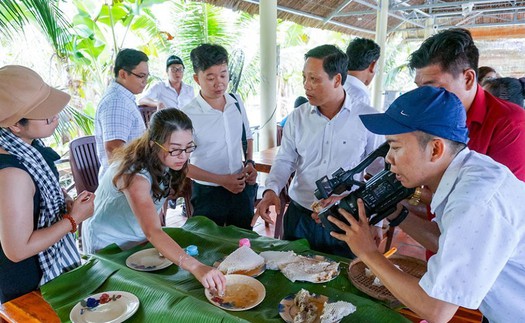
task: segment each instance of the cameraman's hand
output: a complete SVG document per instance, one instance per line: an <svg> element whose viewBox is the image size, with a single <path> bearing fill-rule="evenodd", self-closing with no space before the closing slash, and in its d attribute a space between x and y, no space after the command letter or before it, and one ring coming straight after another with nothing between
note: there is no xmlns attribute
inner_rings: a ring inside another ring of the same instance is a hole
<svg viewBox="0 0 525 323"><path fill-rule="evenodd" d="M323 208L329 205L331 205L342 199L348 195L349 194L344 194L346 195L339 196L335 196L333 195L325 199L321 199L319 202L319 203Z"/></svg>
<svg viewBox="0 0 525 323"><path fill-rule="evenodd" d="M273 190L267 189L263 194L262 200L258 204L251 224L252 228L255 224L259 216L265 221L272 224L274 223L270 216L270 209L269 211L270 206L274 205L276 214L281 210L280 200L277 194Z"/></svg>
<svg viewBox="0 0 525 323"><path fill-rule="evenodd" d="M368 218L366 216L365 209L362 199L357 200L359 216L359 222L348 212L340 208L338 211L343 215L350 225L347 224L331 216L327 219L338 226L341 230L345 231L345 234L340 234L333 231L329 233L336 239L346 242L356 256L361 258L365 255L376 252L379 252L376 245L370 229Z"/></svg>

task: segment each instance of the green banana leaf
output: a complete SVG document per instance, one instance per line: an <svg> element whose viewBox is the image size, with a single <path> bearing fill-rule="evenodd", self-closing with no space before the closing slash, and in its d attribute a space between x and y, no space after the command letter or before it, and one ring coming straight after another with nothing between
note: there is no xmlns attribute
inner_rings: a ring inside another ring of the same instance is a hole
<svg viewBox="0 0 525 323"><path fill-rule="evenodd" d="M69 322L69 313L75 304L93 294L105 291L127 291L137 296L141 302L138 310L127 322L283 322L278 313L278 305L283 298L304 288L313 293L325 295L334 300L342 300L350 302L357 307L357 311L345 318L342 322L409 322L406 318L378 301L371 299L356 289L347 278L346 272L347 268L346 259L330 255L333 260L342 261L341 274L335 279L327 283L319 284L291 282L278 271L267 270L257 278L266 288L266 296L262 303L250 310L237 312L225 311L209 303L205 296L203 287L191 274L175 265L155 272L139 272L126 267L125 262L127 257L140 250L153 247L149 243L123 252L117 245L111 245L89 258L86 264L51 281L41 288L42 295L57 313L62 322ZM244 238L250 239L252 249L257 252L268 250L293 250L299 254L313 254L306 240L288 241L259 236L257 233L231 226L219 227L207 218L197 216L189 219L182 228L165 228L166 232L183 247L192 244L197 246L199 251L198 259L205 264L212 265L229 254L237 248L239 239Z"/></svg>

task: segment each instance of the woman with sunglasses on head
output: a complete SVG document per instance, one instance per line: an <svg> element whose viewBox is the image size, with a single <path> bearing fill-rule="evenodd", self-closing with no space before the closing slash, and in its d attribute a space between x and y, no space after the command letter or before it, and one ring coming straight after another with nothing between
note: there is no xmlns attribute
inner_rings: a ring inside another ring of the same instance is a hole
<svg viewBox="0 0 525 323"><path fill-rule="evenodd" d="M84 246L87 253L94 253L115 242L121 249L128 249L146 241L150 242L163 256L182 268L189 271L207 288L215 289L222 293L225 285L225 278L217 269L203 264L187 254L170 236L163 231L158 213L170 192L175 194L180 192L187 172L189 154L196 149L193 139L193 128L190 118L179 110L172 108L157 111L151 119L149 128L144 134L127 145L117 150L108 169L100 181L95 202L95 214L82 228Z"/></svg>
<svg viewBox="0 0 525 323"><path fill-rule="evenodd" d="M41 140L52 135L58 124L58 114L70 100L69 95L46 84L38 74L26 67L10 65L0 68L0 304L32 291L61 274L80 265L80 255L75 243L75 233L77 225L93 214L93 193L81 192L74 203L60 187L58 170L53 163L61 157L49 147L45 147Z"/></svg>

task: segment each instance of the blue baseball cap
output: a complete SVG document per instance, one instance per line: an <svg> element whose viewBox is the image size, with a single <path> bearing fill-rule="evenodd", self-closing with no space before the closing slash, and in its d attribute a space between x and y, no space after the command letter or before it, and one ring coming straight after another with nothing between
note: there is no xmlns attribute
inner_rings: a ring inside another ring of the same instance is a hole
<svg viewBox="0 0 525 323"><path fill-rule="evenodd" d="M359 116L367 129L373 133L385 135L392 135L420 131L446 139L466 144L469 140L468 135L468 130L466 126L466 111L462 103L456 95L442 88L438 88L429 86L424 86L403 94L392 103L385 113L361 115Z"/></svg>

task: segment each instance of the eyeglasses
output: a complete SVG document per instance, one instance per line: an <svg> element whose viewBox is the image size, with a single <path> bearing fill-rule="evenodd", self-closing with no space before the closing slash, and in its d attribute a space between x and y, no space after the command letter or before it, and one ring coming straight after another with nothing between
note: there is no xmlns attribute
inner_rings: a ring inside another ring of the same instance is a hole
<svg viewBox="0 0 525 323"><path fill-rule="evenodd" d="M171 66L170 71L175 73L184 72L184 67L172 67Z"/></svg>
<svg viewBox="0 0 525 323"><path fill-rule="evenodd" d="M198 147L195 145L187 147L184 149L175 149L171 150L171 151L167 149L162 145L155 141L155 145L156 144L163 150L173 157L179 156L184 152L187 154L192 153Z"/></svg>
<svg viewBox="0 0 525 323"><path fill-rule="evenodd" d="M127 72L131 74L140 79L148 78L149 76L149 74L137 74L129 70L123 69Z"/></svg>
<svg viewBox="0 0 525 323"><path fill-rule="evenodd" d="M28 120L45 120L47 125L48 125L55 121L59 119L58 115L56 115L50 118L40 119L35 119L25 118Z"/></svg>

